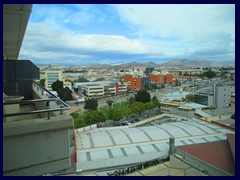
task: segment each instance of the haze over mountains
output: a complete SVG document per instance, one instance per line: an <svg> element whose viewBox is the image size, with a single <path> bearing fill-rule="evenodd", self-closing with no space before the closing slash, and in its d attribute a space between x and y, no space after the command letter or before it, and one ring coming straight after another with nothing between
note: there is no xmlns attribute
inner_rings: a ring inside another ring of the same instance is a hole
<svg viewBox="0 0 240 180"><path fill-rule="evenodd" d="M122 63L101 64L94 64L90 63L82 65L83 66L120 66L124 67L135 66L141 67L142 66L163 66L170 67L168 66L175 67L208 67L227 66L235 66L235 62L233 61L219 61L201 60L195 60L179 59L175 59L177 60L172 60L162 63L156 63L152 61L148 62L141 63L137 62L132 62L126 63L120 64ZM60 63L62 64L57 64L55 65L72 66L78 66L80 65L72 64L66 64ZM37 64L40 65L48 65L46 64Z"/></svg>

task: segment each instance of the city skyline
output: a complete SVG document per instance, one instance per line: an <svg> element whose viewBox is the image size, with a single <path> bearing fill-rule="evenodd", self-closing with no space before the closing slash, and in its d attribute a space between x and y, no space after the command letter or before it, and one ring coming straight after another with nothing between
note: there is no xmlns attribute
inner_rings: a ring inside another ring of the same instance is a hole
<svg viewBox="0 0 240 180"><path fill-rule="evenodd" d="M235 8L234 4L200 4L196 5L190 4L181 4L175 5L171 4L147 5L135 4L107 5L103 4L87 5L48 4L46 5L33 5L33 9L23 42L20 54L19 59L31 59L34 63L59 64L72 64L76 65L95 64L113 64L135 62L143 62L152 61L156 63L162 63L170 60L179 59L202 59L218 61L235 61Z"/></svg>

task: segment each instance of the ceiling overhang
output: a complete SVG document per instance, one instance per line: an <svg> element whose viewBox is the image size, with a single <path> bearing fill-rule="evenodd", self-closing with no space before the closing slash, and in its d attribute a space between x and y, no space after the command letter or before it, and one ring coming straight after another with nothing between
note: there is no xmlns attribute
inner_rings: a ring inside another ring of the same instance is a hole
<svg viewBox="0 0 240 180"><path fill-rule="evenodd" d="M23 39L26 29L28 22L32 9L32 4L3 4L3 52L4 60L17 60L18 58Z"/></svg>

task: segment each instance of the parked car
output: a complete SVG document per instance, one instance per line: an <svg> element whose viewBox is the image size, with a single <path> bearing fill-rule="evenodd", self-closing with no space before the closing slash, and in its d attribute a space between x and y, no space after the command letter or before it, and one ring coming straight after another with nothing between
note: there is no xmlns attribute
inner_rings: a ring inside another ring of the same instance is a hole
<svg viewBox="0 0 240 180"><path fill-rule="evenodd" d="M137 119L134 119L135 122L139 122L140 120L136 118Z"/></svg>
<svg viewBox="0 0 240 180"><path fill-rule="evenodd" d="M137 122L133 119L129 121L131 122L129 123L133 123Z"/></svg>
<svg viewBox="0 0 240 180"><path fill-rule="evenodd" d="M144 114L143 117L146 118L148 117L148 114Z"/></svg>
<svg viewBox="0 0 240 180"><path fill-rule="evenodd" d="M128 121L125 121L121 124L124 125L129 125L132 124Z"/></svg>

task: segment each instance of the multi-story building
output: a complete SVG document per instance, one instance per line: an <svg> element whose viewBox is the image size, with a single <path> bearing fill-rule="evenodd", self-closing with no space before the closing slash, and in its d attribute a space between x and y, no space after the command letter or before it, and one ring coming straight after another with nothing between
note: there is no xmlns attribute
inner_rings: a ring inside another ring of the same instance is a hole
<svg viewBox="0 0 240 180"><path fill-rule="evenodd" d="M165 83L168 84L173 83L173 75L171 74L166 74L165 77Z"/></svg>
<svg viewBox="0 0 240 180"><path fill-rule="evenodd" d="M154 67L146 67L146 73L147 75L152 73L154 71Z"/></svg>
<svg viewBox="0 0 240 180"><path fill-rule="evenodd" d="M132 77L130 80L131 85L131 89L132 91L145 89L145 88L150 86L150 77Z"/></svg>
<svg viewBox="0 0 240 180"><path fill-rule="evenodd" d="M63 82L63 87L68 87L71 91L72 87L72 83L71 82L64 79L63 77L63 73L62 69L49 69L45 71L45 78L46 76L45 82L45 86L48 90L52 90L51 85L58 80Z"/></svg>
<svg viewBox="0 0 240 180"><path fill-rule="evenodd" d="M83 88L83 92L85 92L85 95L90 98L92 98L104 96L104 86L103 86L96 84L88 84L90 85L86 85L81 88Z"/></svg>
<svg viewBox="0 0 240 180"><path fill-rule="evenodd" d="M207 88L203 89L199 91L195 95L195 102L199 104L205 105L210 107L214 107L218 109L219 111L220 112L224 110L226 108L230 106L231 99L231 95L235 92L235 86L230 84L214 84L214 85Z"/></svg>
<svg viewBox="0 0 240 180"><path fill-rule="evenodd" d="M216 106L216 108L220 111L224 110L225 108L229 107L230 103L231 95L233 92L233 86L229 85L218 84L214 85L214 102Z"/></svg>
<svg viewBox="0 0 240 180"><path fill-rule="evenodd" d="M88 97L99 97L105 95L115 95L125 93L127 92L127 83L123 83L114 81L113 82L107 81L101 81L97 82L90 82L78 83L74 83L74 89L78 90L79 94L85 92L84 94Z"/></svg>
<svg viewBox="0 0 240 180"><path fill-rule="evenodd" d="M63 81L63 73L62 69L58 70L60 69L49 69L51 70L46 70L45 73L45 78L46 76L45 82L45 86L48 90L52 90L51 86L55 81L60 80L58 81Z"/></svg>
<svg viewBox="0 0 240 180"><path fill-rule="evenodd" d="M152 74L149 74L150 80L151 80L151 84L157 84L157 85L165 83L165 75L160 74L156 75Z"/></svg>

